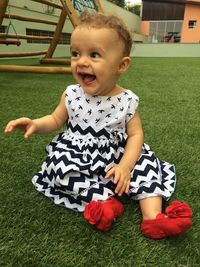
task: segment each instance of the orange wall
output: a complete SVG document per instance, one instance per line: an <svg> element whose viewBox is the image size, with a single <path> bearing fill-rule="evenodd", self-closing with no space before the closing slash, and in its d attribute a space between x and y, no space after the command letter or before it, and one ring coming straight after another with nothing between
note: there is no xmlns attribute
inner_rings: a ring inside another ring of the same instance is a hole
<svg viewBox="0 0 200 267"><path fill-rule="evenodd" d="M149 30L150 26L150 22L148 21L141 21L140 30L141 34L145 35L149 35L149 34L150 28Z"/></svg>
<svg viewBox="0 0 200 267"><path fill-rule="evenodd" d="M184 19L182 29L182 33L181 42L184 43L199 43L200 41L200 6L196 5L191 5L187 4L185 7ZM188 25L189 21L190 20L195 20L197 21L196 26L195 28L189 29Z"/></svg>

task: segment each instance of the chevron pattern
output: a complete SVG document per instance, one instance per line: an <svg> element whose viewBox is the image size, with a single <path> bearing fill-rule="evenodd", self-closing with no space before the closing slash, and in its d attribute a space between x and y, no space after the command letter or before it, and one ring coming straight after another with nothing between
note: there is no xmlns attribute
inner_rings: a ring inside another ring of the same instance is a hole
<svg viewBox="0 0 200 267"><path fill-rule="evenodd" d="M106 172L113 166L118 163L123 155L127 137L125 130L125 125L133 116L138 104L138 98L131 91L127 90L120 95L111 97L91 96L85 94L79 86L75 85L67 87L66 94L66 107L69 114L68 129L56 136L46 148L47 157L41 167L41 170L32 178L32 182L38 191L54 201L54 203L80 212L84 211L85 205L94 200L105 200L114 194L114 190L115 186L112 180L108 181L104 179ZM129 194L132 199L139 199L154 195L160 195L167 199L169 199L174 190L176 181L174 166L155 157L154 153L148 145L144 144L142 153L136 165L131 174L131 182Z"/></svg>
<svg viewBox="0 0 200 267"><path fill-rule="evenodd" d="M51 183L47 178L43 178L43 174L39 173L33 177L32 182L38 191L42 193L49 198L56 204L76 211L83 212L86 205L93 200L105 200L110 197L114 195L113 191L110 190L102 181L94 182L94 179L87 179L86 177L81 179L76 179L79 177L70 177L68 185L57 184L55 180ZM68 180L66 178L65 182ZM72 188L72 190L69 189Z"/></svg>
<svg viewBox="0 0 200 267"><path fill-rule="evenodd" d="M168 200L174 192L176 183L175 166L167 162L161 161L157 158L156 158L154 154L150 149L148 145L144 144L143 151L140 158L137 163L132 173L132 177L129 194L131 198L138 200L148 196L157 195L161 196L165 199Z"/></svg>
<svg viewBox="0 0 200 267"><path fill-rule="evenodd" d="M115 186L112 182L106 183L103 178L105 173L101 174L100 167L102 161L99 161L98 168L97 166L92 173L92 167L88 164L81 166L81 159L76 165L70 159L69 154L67 159L67 154L60 156L62 155L55 150L51 157L48 157L46 161L43 163L41 171L33 177L32 182L36 186L37 190L54 201L54 203L74 210L82 212L86 204L93 200L104 200L114 195L114 190ZM174 192L176 181L174 165L157 159L154 154L147 145L144 144L143 152L134 169L132 172L131 184L129 194L132 199L138 200L142 198L154 195L159 195L168 200ZM102 169L106 166L103 163Z"/></svg>

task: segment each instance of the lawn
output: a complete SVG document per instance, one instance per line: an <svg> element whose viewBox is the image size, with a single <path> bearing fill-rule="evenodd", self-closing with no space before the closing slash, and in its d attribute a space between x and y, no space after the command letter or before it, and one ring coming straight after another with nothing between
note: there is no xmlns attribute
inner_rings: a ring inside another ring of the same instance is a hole
<svg viewBox="0 0 200 267"><path fill-rule="evenodd" d="M171 201L176 199L190 203L193 210L193 227L184 235L157 241L146 238L140 231L141 214L137 202L131 201L124 195L121 200L126 210L123 217L116 221L111 230L106 233L97 232L84 221L82 214L56 206L48 199L37 192L32 185L31 178L36 173L45 157L44 149L55 133L47 135L34 135L28 140L24 140L19 130L10 135L5 136L3 130L6 123L10 120L21 116L36 117L42 116L52 111L58 102L61 95L66 86L74 82L71 75L55 74L36 74L7 72L0 72L0 123L1 127L0 136L0 148L1 162L0 167L0 266L5 267L31 266L38 267L127 267L195 267L200 266L200 200L200 158L199 154L200 144L200 61L196 58L132 58L132 65L127 73L122 77L120 82L124 87L132 89L140 98L140 113L145 134L145 142L150 145L158 157L175 164L177 173L177 187ZM38 65L36 60L14 60L14 64L34 64ZM0 64L9 64L13 61L1 60Z"/></svg>

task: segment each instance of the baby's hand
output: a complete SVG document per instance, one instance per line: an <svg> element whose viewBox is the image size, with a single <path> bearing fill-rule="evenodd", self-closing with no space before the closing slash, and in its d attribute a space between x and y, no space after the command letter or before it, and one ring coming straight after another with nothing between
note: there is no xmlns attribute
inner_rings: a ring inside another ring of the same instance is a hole
<svg viewBox="0 0 200 267"><path fill-rule="evenodd" d="M126 167L118 165L117 165L113 167L106 173L105 179L109 178L112 176L114 176L114 182L117 186L116 185L115 193L119 195L120 197L124 192L127 194L128 194L130 185L130 179L131 177L130 170Z"/></svg>
<svg viewBox="0 0 200 267"><path fill-rule="evenodd" d="M10 121L6 126L4 131L5 133L9 133L13 131L13 130L17 128L23 131L24 133L24 138L26 139L30 137L35 131L36 130L36 126L34 122L31 119L23 117L15 120Z"/></svg>

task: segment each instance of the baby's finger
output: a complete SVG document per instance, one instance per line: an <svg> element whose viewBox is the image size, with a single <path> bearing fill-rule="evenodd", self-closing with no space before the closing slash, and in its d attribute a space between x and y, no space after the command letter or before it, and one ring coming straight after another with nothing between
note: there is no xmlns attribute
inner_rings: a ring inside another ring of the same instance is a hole
<svg viewBox="0 0 200 267"><path fill-rule="evenodd" d="M24 138L27 139L34 133L36 132L36 126L32 123L30 123L26 128L24 134Z"/></svg>
<svg viewBox="0 0 200 267"><path fill-rule="evenodd" d="M26 132L25 130L24 137L26 139L28 139L33 133L33 127L30 127Z"/></svg>
<svg viewBox="0 0 200 267"><path fill-rule="evenodd" d="M125 192L126 186L126 184L123 184L118 193L119 196L123 196L121 195Z"/></svg>
<svg viewBox="0 0 200 267"><path fill-rule="evenodd" d="M116 184L121 185L119 184L121 175L120 173L116 171L114 177L114 184ZM124 183L122 182L121 182L122 184Z"/></svg>
<svg viewBox="0 0 200 267"><path fill-rule="evenodd" d="M21 118L19 119L13 120L8 123L5 129L6 134L8 132L10 132L14 129L20 126L21 124L22 126L27 124L27 119L25 118Z"/></svg>
<svg viewBox="0 0 200 267"><path fill-rule="evenodd" d="M12 124L14 127L25 126L29 124L31 120L29 118L24 117L14 120Z"/></svg>
<svg viewBox="0 0 200 267"><path fill-rule="evenodd" d="M14 128L14 120L13 120L9 122L6 126L4 130L5 133L7 133L11 132Z"/></svg>
<svg viewBox="0 0 200 267"><path fill-rule="evenodd" d="M114 168L111 168L106 174L104 178L106 179L111 177L112 175L113 177L115 170L114 172Z"/></svg>
<svg viewBox="0 0 200 267"><path fill-rule="evenodd" d="M122 178L121 180L118 181L117 186L115 190L115 193L118 194L119 194L119 193L123 187L124 186L124 182Z"/></svg>
<svg viewBox="0 0 200 267"><path fill-rule="evenodd" d="M130 185L130 181L128 181L126 186L125 193L128 194L129 193Z"/></svg>

